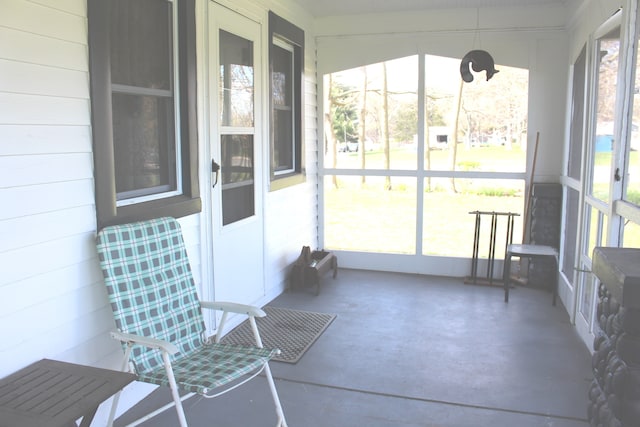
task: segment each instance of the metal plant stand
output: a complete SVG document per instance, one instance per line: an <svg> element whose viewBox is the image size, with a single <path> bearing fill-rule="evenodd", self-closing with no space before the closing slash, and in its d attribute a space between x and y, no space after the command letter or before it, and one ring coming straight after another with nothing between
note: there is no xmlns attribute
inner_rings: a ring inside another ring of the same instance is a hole
<svg viewBox="0 0 640 427"><path fill-rule="evenodd" d="M504 247L506 252L507 246L511 244L513 240L514 224L514 218L521 215L516 213L508 212L497 212L473 211L468 213L475 215L475 223L471 272L464 283L494 285L494 270L498 223L500 218L505 217L507 222L506 224L505 243ZM478 278L479 251L481 234L482 216L490 218L490 226L489 247L486 274L486 278Z"/></svg>

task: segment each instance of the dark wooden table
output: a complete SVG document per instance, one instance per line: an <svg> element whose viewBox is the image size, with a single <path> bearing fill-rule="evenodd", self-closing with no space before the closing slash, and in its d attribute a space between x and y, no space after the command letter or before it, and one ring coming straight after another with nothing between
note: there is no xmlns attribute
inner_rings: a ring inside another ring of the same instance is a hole
<svg viewBox="0 0 640 427"><path fill-rule="evenodd" d="M67 427L75 425L75 421L82 417L81 427L89 427L99 405L135 379L135 375L128 373L52 360L44 359L16 372L0 380L0 427Z"/></svg>

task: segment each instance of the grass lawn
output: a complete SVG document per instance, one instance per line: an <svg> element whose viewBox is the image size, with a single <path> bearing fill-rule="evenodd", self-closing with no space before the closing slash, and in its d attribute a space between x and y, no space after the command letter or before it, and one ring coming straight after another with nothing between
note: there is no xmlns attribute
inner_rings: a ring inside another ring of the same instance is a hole
<svg viewBox="0 0 640 427"><path fill-rule="evenodd" d="M499 146L466 147L461 142L458 146L456 158L456 170L468 171L473 170L499 172L524 172L526 167L526 154L523 148L518 144L514 144L511 149ZM396 145L390 149L390 169L413 170L417 169L417 152L414 145ZM451 170L450 150L430 150L428 158L425 158L425 170ZM359 153L355 152L340 152L337 157L336 167L344 169L361 169ZM365 152L365 169L385 169L384 162L384 155L381 149ZM327 166L331 165L329 157L324 161Z"/></svg>
<svg viewBox="0 0 640 427"><path fill-rule="evenodd" d="M363 188L359 184L359 177L339 177L340 188L326 187L325 194L325 247L333 249L356 251L412 254L416 253L417 203L415 179L404 179L398 189L384 191L381 177L367 177L367 183ZM495 187L487 195L486 180L456 179L457 193L447 189L449 180L432 179L432 191L424 192L424 204L422 254L459 257L471 257L473 246L475 215L469 213L477 210L488 211L522 213L524 203L523 199L522 184L515 181L493 181L505 185L497 192ZM487 256L490 228L490 216L482 216L480 255ZM506 215L499 220L497 242L504 242L506 237ZM522 233L522 218L517 216L513 242L520 242Z"/></svg>
<svg viewBox="0 0 640 427"><path fill-rule="evenodd" d="M325 194L325 246L331 249L372 252L415 254L417 244L417 192L416 178L391 177L392 191L384 190L384 177L366 177L366 183L362 185L359 177L338 176L338 189L331 185L331 177L326 177ZM524 182L519 180L456 179L454 192L449 179L432 178L429 185L425 185L423 218L420 219L423 231L421 254L470 258L472 254L475 218L470 212L476 211L524 213ZM523 147L515 145L510 149L500 146L466 147L459 143L455 169L498 172L524 172L526 163ZM396 145L390 152L390 169L403 170L415 170L417 166L417 152L409 145ZM630 160L631 176L627 192L627 200L640 205L640 183L635 172L640 170L640 160L637 152L632 152ZM429 165L431 170L450 170L449 150L431 150ZM628 222L625 226L624 247L640 247L640 226ZM383 152L379 150L365 152L365 169L385 169ZM337 168L360 169L359 153L338 153ZM490 228L490 217L482 217L480 256L487 257ZM610 169L611 153L596 153L595 164L597 169ZM600 183L597 174L593 188L596 196L608 198L608 181ZM499 217L496 244L503 245L506 237L506 217ZM515 219L514 244L522 241L522 216ZM501 257L504 250L497 248L496 256ZM609 172L603 177L609 179ZM593 240L589 246L597 244Z"/></svg>

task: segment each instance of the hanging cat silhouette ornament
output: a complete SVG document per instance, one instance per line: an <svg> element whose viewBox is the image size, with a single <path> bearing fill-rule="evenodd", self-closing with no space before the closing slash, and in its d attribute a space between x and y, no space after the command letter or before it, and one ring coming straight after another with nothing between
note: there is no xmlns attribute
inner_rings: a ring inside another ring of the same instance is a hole
<svg viewBox="0 0 640 427"><path fill-rule="evenodd" d="M486 71L486 81L490 80L494 75L500 71L495 69L493 57L486 51L482 50L472 50L465 55L462 60L460 66L460 71L462 79L466 82L471 82L474 78L469 68L470 64L474 72Z"/></svg>

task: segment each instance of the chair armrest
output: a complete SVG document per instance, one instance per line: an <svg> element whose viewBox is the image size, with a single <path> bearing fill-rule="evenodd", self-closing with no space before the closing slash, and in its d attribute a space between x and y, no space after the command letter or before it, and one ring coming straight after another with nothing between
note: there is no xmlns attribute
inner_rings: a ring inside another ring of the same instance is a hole
<svg viewBox="0 0 640 427"><path fill-rule="evenodd" d="M248 305L230 302L201 301L201 307L204 308L217 310L225 312L229 312L243 314L254 317L265 317L266 313L261 309L255 306Z"/></svg>
<svg viewBox="0 0 640 427"><path fill-rule="evenodd" d="M110 336L114 339L118 340L122 342L133 343L142 345L146 347L160 349L170 354L175 354L178 352L178 348L173 344L167 341L162 340L138 335L134 334L125 333L118 331L111 331Z"/></svg>
<svg viewBox="0 0 640 427"><path fill-rule="evenodd" d="M222 317L218 325L218 328L215 334L215 342L218 343L223 335L224 328L227 319L228 313L234 313L247 315L255 338L257 347L262 348L262 342L257 327L255 317L265 317L266 313L258 307L254 306L230 302L201 301L201 307L204 308L218 310L223 312Z"/></svg>

